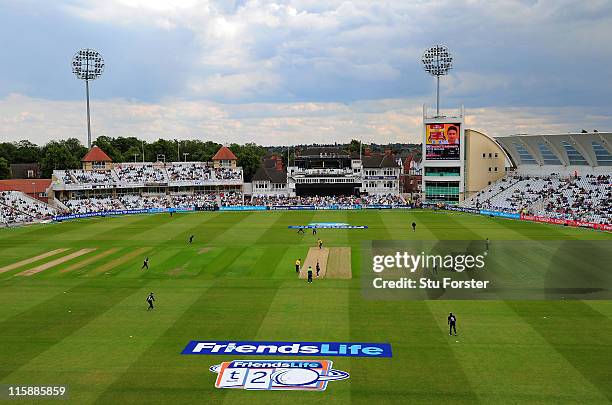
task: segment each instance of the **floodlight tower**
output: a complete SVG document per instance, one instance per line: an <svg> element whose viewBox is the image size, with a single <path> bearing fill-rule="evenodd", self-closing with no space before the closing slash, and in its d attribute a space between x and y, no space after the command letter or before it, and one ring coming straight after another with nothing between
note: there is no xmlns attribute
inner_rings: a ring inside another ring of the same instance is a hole
<svg viewBox="0 0 612 405"><path fill-rule="evenodd" d="M86 48L78 51L74 56L72 60L72 71L78 79L85 80L86 86L87 121L88 139L88 148L91 148L91 136L90 113L89 86L89 80L94 80L100 77L104 69L104 61L100 53L92 49Z"/></svg>
<svg viewBox="0 0 612 405"><path fill-rule="evenodd" d="M448 72L452 67L452 56L446 46L438 44L431 47L426 50L423 55L422 60L425 70L437 79L436 115L439 116L439 103L440 81L440 76L448 74Z"/></svg>

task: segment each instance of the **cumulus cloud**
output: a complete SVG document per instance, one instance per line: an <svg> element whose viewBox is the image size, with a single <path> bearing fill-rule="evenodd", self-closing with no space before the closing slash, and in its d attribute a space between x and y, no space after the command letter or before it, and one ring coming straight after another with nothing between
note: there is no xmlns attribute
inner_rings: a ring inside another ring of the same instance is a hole
<svg viewBox="0 0 612 405"><path fill-rule="evenodd" d="M435 102L435 82L421 68L420 58L424 49L437 42L447 43L455 57L455 68L441 82L443 107L465 104L472 124L487 133L498 135L519 132L568 131L586 127L609 128L612 103L612 57L612 3L607 0L501 0L493 2L466 0L414 1L390 0L180 0L64 0L42 3L31 0L8 0L0 16L0 35L12 37L0 69L0 99L3 106L0 136L34 136L41 140L82 132L82 90L66 68L73 51L84 45L100 48L108 63L103 77L96 82L94 126L110 135L179 137L218 136L231 141L256 139L266 144L359 138L381 142L419 139L421 104ZM44 128L44 121L58 124L52 128ZM19 32L21 26L33 27L26 32Z"/></svg>
<svg viewBox="0 0 612 405"><path fill-rule="evenodd" d="M156 104L117 99L112 99L93 103L92 130L93 136L136 136L150 141L160 138L213 140L219 142L255 142L266 145L284 145L306 143L348 142L352 139L379 143L402 142L420 143L422 136L422 107L416 99L401 99L371 100L352 103L260 103L234 104L168 99ZM86 129L83 101L53 101L12 94L0 101L0 141L27 139L41 144L50 140L74 137L86 141ZM592 129L612 126L612 119L602 108L599 112L578 107L566 107L561 112L565 119L559 119L559 110L547 108L503 108L488 107L467 110L466 126L494 136L518 133L543 133L577 131L582 127Z"/></svg>

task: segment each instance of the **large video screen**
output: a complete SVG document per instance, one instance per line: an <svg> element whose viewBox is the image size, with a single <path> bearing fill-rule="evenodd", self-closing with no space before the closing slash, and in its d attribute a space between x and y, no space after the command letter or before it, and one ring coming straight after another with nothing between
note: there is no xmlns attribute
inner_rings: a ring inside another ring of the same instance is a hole
<svg viewBox="0 0 612 405"><path fill-rule="evenodd" d="M436 123L434 124L426 124L426 160L460 160L460 124L450 123Z"/></svg>

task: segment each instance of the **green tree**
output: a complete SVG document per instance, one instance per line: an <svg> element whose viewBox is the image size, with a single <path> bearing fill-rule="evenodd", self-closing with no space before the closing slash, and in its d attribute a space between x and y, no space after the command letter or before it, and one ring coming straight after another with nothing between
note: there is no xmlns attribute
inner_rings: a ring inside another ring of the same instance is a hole
<svg viewBox="0 0 612 405"><path fill-rule="evenodd" d="M233 143L229 148L233 151L237 158L237 165L243 168L244 178L245 182L251 182L252 177L259 168L263 157L266 155L266 149L253 143L248 143L241 146Z"/></svg>
<svg viewBox="0 0 612 405"><path fill-rule="evenodd" d="M0 157L0 179L7 179L11 177L10 165L8 160L2 157Z"/></svg>
<svg viewBox="0 0 612 405"><path fill-rule="evenodd" d="M142 154L143 143L147 143L140 140L135 137L119 137L115 138L111 138L111 144L121 153L123 161L133 161L134 157L134 153ZM138 160L142 160L142 155L136 159Z"/></svg>
<svg viewBox="0 0 612 405"><path fill-rule="evenodd" d="M45 145L42 159L41 160L41 168L44 177L51 177L53 170L70 169L77 169L81 167L80 158L76 157L71 149L74 145L70 145L65 141L53 141Z"/></svg>
<svg viewBox="0 0 612 405"><path fill-rule="evenodd" d="M361 142L358 140L353 139L348 146L348 151L351 153L356 153L358 154L360 152Z"/></svg>
<svg viewBox="0 0 612 405"><path fill-rule="evenodd" d="M125 160L120 150L113 145L113 139L109 137L105 136L98 136L94 143L94 144L100 148L115 162L121 162Z"/></svg>
<svg viewBox="0 0 612 405"><path fill-rule="evenodd" d="M16 145L17 149L12 162L10 163L35 163L39 161L41 157L41 148L31 142L26 140L21 140Z"/></svg>
<svg viewBox="0 0 612 405"><path fill-rule="evenodd" d="M9 163L14 163L16 154L17 154L17 147L15 143L5 142L1 143L0 144L0 156L4 158Z"/></svg>
<svg viewBox="0 0 612 405"><path fill-rule="evenodd" d="M142 150L140 146L131 146L123 155L123 160L118 162L131 162L138 161L138 162L142 161Z"/></svg>
<svg viewBox="0 0 612 405"><path fill-rule="evenodd" d="M178 158L177 153L177 146L176 142L170 140L160 139L146 146L146 156L148 161L156 161L159 155L165 155L165 161L168 162L177 161Z"/></svg>
<svg viewBox="0 0 612 405"><path fill-rule="evenodd" d="M64 141L59 142L63 143L70 152L75 159L80 162L80 160L84 157L88 150L78 139L74 138L69 138Z"/></svg>

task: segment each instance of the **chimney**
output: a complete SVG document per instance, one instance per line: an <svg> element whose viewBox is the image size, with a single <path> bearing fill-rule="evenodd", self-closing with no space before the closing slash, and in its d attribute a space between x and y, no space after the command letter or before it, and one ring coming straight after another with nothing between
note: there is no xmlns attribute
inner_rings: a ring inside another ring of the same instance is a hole
<svg viewBox="0 0 612 405"><path fill-rule="evenodd" d="M364 151L364 156L371 156L371 151L369 147L366 147Z"/></svg>
<svg viewBox="0 0 612 405"><path fill-rule="evenodd" d="M282 171L284 170L282 160L277 158L276 160L275 158L275 169L278 171Z"/></svg>

